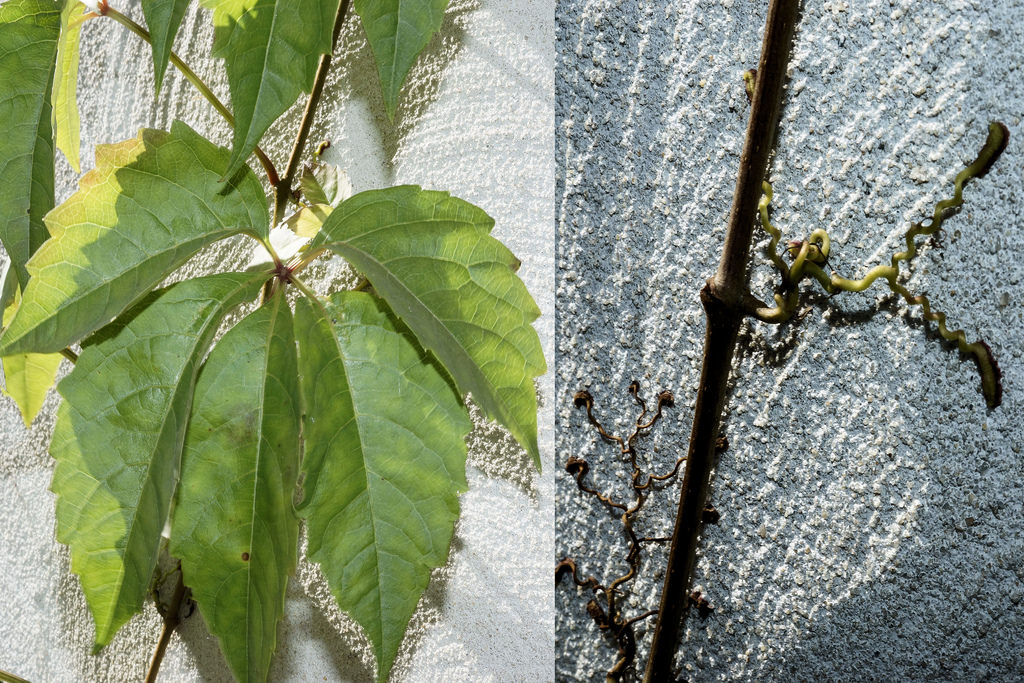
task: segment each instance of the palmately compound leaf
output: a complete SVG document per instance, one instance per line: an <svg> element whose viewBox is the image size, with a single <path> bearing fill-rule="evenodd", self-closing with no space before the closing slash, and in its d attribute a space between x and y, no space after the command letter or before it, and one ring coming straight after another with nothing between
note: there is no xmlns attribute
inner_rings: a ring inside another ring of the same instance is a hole
<svg viewBox="0 0 1024 683"><path fill-rule="evenodd" d="M57 55L58 72L53 84L53 124L56 136L56 144L76 173L80 173L80 121L77 103L77 82L79 67L79 40L82 24L95 15L86 11L85 6L77 0L66 0L61 16L61 24Z"/></svg>
<svg viewBox="0 0 1024 683"><path fill-rule="evenodd" d="M238 680L264 682L276 641L277 624L284 611L286 585L297 559L298 522L292 503L299 463L300 400L291 314L282 289L270 301L227 332L211 353L199 376L182 462L182 472L172 526L171 553L181 558L183 577Z"/></svg>
<svg viewBox="0 0 1024 683"><path fill-rule="evenodd" d="M537 441L536 397L533 378L546 370L538 335L531 325L541 312L514 271L520 263L501 243L489 235L494 222L483 210L443 192L425 191L415 186L401 186L357 194L334 209L308 249L328 248L346 259L371 282L374 288L417 337L421 345L436 355L463 392L469 392L488 416L504 425L541 467Z"/></svg>
<svg viewBox="0 0 1024 683"><path fill-rule="evenodd" d="M142 0L142 9L151 37L155 85L155 92L159 93L165 71L169 61L173 43L190 0Z"/></svg>
<svg viewBox="0 0 1024 683"><path fill-rule="evenodd" d="M203 247L225 237L244 232L267 238L269 219L265 195L258 179L247 167L227 183L221 183L229 152L207 141L183 123L175 122L170 133L144 129L136 139L96 148L97 167L81 178L79 190L46 217L51 237L28 262L31 278L18 313L0 340L0 357L15 353L59 351L112 320Z"/></svg>
<svg viewBox="0 0 1024 683"><path fill-rule="evenodd" d="M202 0L203 6L212 9L215 28L214 55L225 60L235 122L232 155L227 173L232 175L252 152L269 126L295 102L300 92L311 90L320 56L331 51L334 20L340 0Z"/></svg>
<svg viewBox="0 0 1024 683"><path fill-rule="evenodd" d="M225 314L239 303L256 296L266 275L226 273L181 282L151 295L134 310L97 334L94 343L87 343L71 373L57 386L64 399L59 409L50 451L56 462L51 489L57 496L57 539L70 546L72 570L78 575L96 626L95 646L102 647L142 605L148 591L173 491L198 368Z"/></svg>
<svg viewBox="0 0 1024 683"><path fill-rule="evenodd" d="M382 92L389 118L393 119L401 86L417 57L441 25L448 0L354 0L354 6L361 19L377 63Z"/></svg>
<svg viewBox="0 0 1024 683"><path fill-rule="evenodd" d="M14 400L19 409L25 425L29 427L42 406L49 389L53 386L62 357L60 354L39 354L29 353L9 356L2 359L2 367L4 379L4 393ZM13 304L3 312L3 322L6 327L15 313L20 302L16 294Z"/></svg>
<svg viewBox="0 0 1024 683"><path fill-rule="evenodd" d="M0 139L0 220L0 239L12 263L20 288L24 290L29 276L25 265L31 255L49 237L42 218L54 206L54 147L52 125L51 95L60 26L61 3L55 0L9 0L0 6L0 119L5 127Z"/></svg>
<svg viewBox="0 0 1024 683"><path fill-rule="evenodd" d="M301 298L296 305L296 323L305 410L304 499L299 513L307 520L309 558L321 564L338 605L362 626L374 647L378 663L378 681L386 680L409 620L429 580L431 570L445 562L459 508L457 493L466 490L464 437L472 426L455 392L439 369L397 326L379 300L366 293L341 292L319 306Z"/></svg>

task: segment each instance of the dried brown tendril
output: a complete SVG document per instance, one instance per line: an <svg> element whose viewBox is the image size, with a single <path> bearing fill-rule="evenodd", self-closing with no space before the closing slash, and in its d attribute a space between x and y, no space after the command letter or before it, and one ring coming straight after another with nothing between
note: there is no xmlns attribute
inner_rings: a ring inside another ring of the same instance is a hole
<svg viewBox="0 0 1024 683"><path fill-rule="evenodd" d="M594 597L587 603L587 612L601 630L610 634L618 647L618 659L607 673L606 681L619 681L633 663L636 651L636 638L633 627L638 622L657 614L657 610L651 610L629 617L624 616L621 607L627 585L638 575L643 543L663 543L670 540L666 537L638 537L633 527L636 517L653 490L655 483L668 481L678 474L685 457L678 458L671 469L663 474L652 474L643 471L637 457L636 442L640 436L650 431L662 417L664 409L674 406L674 396L666 390L658 394L653 414L640 392L640 384L635 381L630 383L628 391L641 409L632 433L624 439L607 431L593 414L594 402L592 395L584 390L577 392L573 398L575 407L586 410L588 421L604 441L618 446L620 455L625 456L631 467L631 486L633 501L620 502L598 491L585 482L591 466L582 458L570 456L564 468L575 480L580 491L596 498L620 519L628 544L626 562L628 569L605 586L595 577L582 575L574 559L566 557L556 565L555 580L557 585L564 576L569 576L576 586L592 592Z"/></svg>

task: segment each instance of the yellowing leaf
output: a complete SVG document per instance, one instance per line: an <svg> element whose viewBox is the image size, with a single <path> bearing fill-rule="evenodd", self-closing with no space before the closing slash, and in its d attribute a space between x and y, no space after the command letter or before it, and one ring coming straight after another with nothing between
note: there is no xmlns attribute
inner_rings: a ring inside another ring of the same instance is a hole
<svg viewBox="0 0 1024 683"><path fill-rule="evenodd" d="M329 204L315 204L311 206L304 207L285 220L285 225L300 237L311 238L318 233L327 217L333 209Z"/></svg>
<svg viewBox="0 0 1024 683"><path fill-rule="evenodd" d="M247 168L227 183L221 182L229 152L210 143L179 121L174 123L170 133L146 129L136 139L96 148L97 167L81 178L78 191L46 217L51 236L27 264L32 277L17 315L0 339L0 357L15 353L59 351L106 324L145 295L204 246L243 231L267 238L269 220L264 192L256 176Z"/></svg>
<svg viewBox="0 0 1024 683"><path fill-rule="evenodd" d="M86 12L85 6L77 0L67 0L61 15L61 25L57 53L58 76L53 82L53 124L56 134L56 143L76 173L80 173L80 121L76 97L79 66L79 40L82 24L94 15Z"/></svg>
<svg viewBox="0 0 1024 683"><path fill-rule="evenodd" d="M62 358L61 354L38 354L31 353L9 356L1 359L5 385L4 393L14 400L18 407L26 427L30 427L54 382ZM21 299L16 294L14 302L3 314L3 321L5 326L11 321Z"/></svg>

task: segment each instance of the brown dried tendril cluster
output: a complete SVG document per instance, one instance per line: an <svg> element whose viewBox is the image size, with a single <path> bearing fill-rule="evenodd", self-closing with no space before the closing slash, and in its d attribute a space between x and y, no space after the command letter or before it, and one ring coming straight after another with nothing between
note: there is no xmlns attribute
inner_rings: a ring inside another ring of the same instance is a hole
<svg viewBox="0 0 1024 683"><path fill-rule="evenodd" d="M593 414L594 400L589 391L579 391L573 396L576 408L586 409L587 419L604 441L618 446L620 454L626 457L631 467L631 485L633 500L629 503L616 501L611 496L603 494L585 482L591 466L582 457L570 456L564 469L575 478L579 490L594 497L620 519L628 542L625 572L604 586L595 576L582 577L574 559L566 557L556 565L555 578L556 586L566 574L580 587L592 592L594 597L587 603L587 612L601 630L607 632L614 640L618 649L618 659L607 674L607 681L619 681L634 661L636 650L634 624L657 614L657 610L651 610L629 617L623 614L622 604L627 594L626 587L638 574L643 544L668 542L669 537L639 537L633 527L637 515L657 484L667 482L677 476L686 457L678 458L670 470L661 475L645 472L638 461L636 446L637 439L651 430L663 415L663 410L674 406L673 394L667 390L659 393L653 414L640 394L640 382L632 381L627 389L641 410L632 433L625 439L607 432ZM709 518L718 516L712 509L705 512Z"/></svg>

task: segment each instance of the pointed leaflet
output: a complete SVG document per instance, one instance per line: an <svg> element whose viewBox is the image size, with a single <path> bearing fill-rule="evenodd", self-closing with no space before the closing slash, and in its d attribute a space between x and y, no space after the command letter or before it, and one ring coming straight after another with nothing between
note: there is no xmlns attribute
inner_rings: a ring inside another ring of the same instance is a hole
<svg viewBox="0 0 1024 683"><path fill-rule="evenodd" d="M382 91L389 118L393 119L400 89L411 67L434 33L440 28L448 0L355 0L354 6L360 17L377 62Z"/></svg>
<svg viewBox="0 0 1024 683"><path fill-rule="evenodd" d="M87 12L85 6L77 0L66 0L61 16L61 25L57 56L58 71L53 86L53 123L56 134L56 143L76 173L80 173L80 121L77 103L77 82L79 67L79 40L82 24L95 14Z"/></svg>
<svg viewBox="0 0 1024 683"><path fill-rule="evenodd" d="M54 205L54 166L50 100L60 26L60 3L53 0L9 0L0 6L0 119L5 127L0 139L0 239L12 263L20 286L23 290L29 277L24 264L48 235L42 218Z"/></svg>
<svg viewBox="0 0 1024 683"><path fill-rule="evenodd" d="M65 399L59 409L50 451L57 463L50 489L57 495L57 538L71 548L72 570L78 575L96 626L96 645L102 647L141 606L148 590L174 486L196 373L224 315L240 302L256 296L266 275L226 273L181 282L154 294L142 305L100 332L95 342L86 345L73 371L57 387Z"/></svg>
<svg viewBox="0 0 1024 683"><path fill-rule="evenodd" d="M4 393L13 399L18 407L26 427L30 427L55 379L62 358L61 354L36 354L30 353L9 356L2 359L2 367L4 378ZM4 325L9 324L20 303L20 298L16 293L12 306L3 313Z"/></svg>
<svg viewBox="0 0 1024 683"><path fill-rule="evenodd" d="M292 504L299 462L299 436L300 402L291 314L283 290L229 331L215 347L199 375L182 463L182 472L172 528L171 553L181 558L183 574L211 632L216 635L234 674L240 681L264 681L276 642L277 624L283 614L287 581L296 564L298 524Z"/></svg>
<svg viewBox="0 0 1024 683"><path fill-rule="evenodd" d="M415 334L423 346L437 356L463 392L469 392L489 417L503 423L540 466L537 442L536 397L532 379L546 370L538 336L531 324L540 312L515 272L519 262L500 242L488 235L494 223L480 208L442 192L424 191L413 185L359 193L335 208L308 249L328 248L345 258L368 279L393 310Z"/></svg>
<svg viewBox="0 0 1024 683"><path fill-rule="evenodd" d="M294 103L300 92L311 90L320 56L331 51L334 20L340 0L202 0L203 6L214 10L213 20L215 27L214 55L225 59L235 121L232 155L227 174L232 175L252 152L269 126Z"/></svg>
<svg viewBox="0 0 1024 683"><path fill-rule="evenodd" d="M332 164L320 163L315 167L305 166L300 178L300 187L304 201L312 204L325 204L333 208L352 195L352 186L347 172Z"/></svg>
<svg viewBox="0 0 1024 683"><path fill-rule="evenodd" d="M148 292L201 248L224 237L245 232L267 237L269 220L263 188L248 167L226 184L221 182L229 152L208 142L181 122L175 122L170 133L144 129L136 139L96 148L97 168L82 177L79 190L46 217L51 236L27 265L32 277L18 314L0 339L0 354L58 351L102 326Z"/></svg>
<svg viewBox="0 0 1024 683"><path fill-rule="evenodd" d="M457 493L466 490L464 438L471 426L463 406L442 374L382 309L381 303L366 293L336 293L322 308L300 298L295 307L305 411L304 499L300 513L307 519L309 557L321 564L338 605L360 623L373 644L378 663L378 681L386 680L409 620L429 580L431 570L445 562L459 508Z"/></svg>
<svg viewBox="0 0 1024 683"><path fill-rule="evenodd" d="M314 204L303 208L285 219L284 225L296 235L303 238L310 239L318 233L324 221L333 209L329 204Z"/></svg>
<svg viewBox="0 0 1024 683"><path fill-rule="evenodd" d="M151 37L155 84L155 92L159 93L162 84L162 80L168 64L175 36L178 30L190 0L142 0L142 9Z"/></svg>

